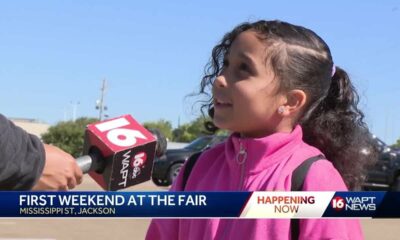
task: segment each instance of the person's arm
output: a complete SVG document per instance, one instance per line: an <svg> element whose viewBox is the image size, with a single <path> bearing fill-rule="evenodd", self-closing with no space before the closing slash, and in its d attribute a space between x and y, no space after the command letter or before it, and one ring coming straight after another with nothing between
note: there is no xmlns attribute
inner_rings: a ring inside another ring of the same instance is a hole
<svg viewBox="0 0 400 240"><path fill-rule="evenodd" d="M73 188L82 181L82 173L72 156L56 147L44 144L35 136L29 134L22 129L16 126L4 116L0 114L0 190L29 190L33 188L35 190L64 190Z"/></svg>
<svg viewBox="0 0 400 240"><path fill-rule="evenodd" d="M45 151L43 145L38 138L32 135L28 134L22 129L16 126L10 121L2 115L0 113L0 190L28 190L32 188L34 184L39 178L45 164Z"/></svg>

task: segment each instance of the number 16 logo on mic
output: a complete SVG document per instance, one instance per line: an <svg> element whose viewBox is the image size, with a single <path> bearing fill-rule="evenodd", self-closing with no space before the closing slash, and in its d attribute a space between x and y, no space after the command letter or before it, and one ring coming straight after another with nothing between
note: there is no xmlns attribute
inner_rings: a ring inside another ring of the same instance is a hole
<svg viewBox="0 0 400 240"><path fill-rule="evenodd" d="M84 154L89 154L94 147L100 151L103 159L105 159L102 171L93 171L89 172L90 176L100 185L107 190L116 190L128 187L146 181L150 179L155 154L156 140L150 132L138 123L129 115L122 115L124 116L88 125L86 131L86 138L84 150Z"/></svg>
<svg viewBox="0 0 400 240"><path fill-rule="evenodd" d="M149 139L143 133L143 127L138 124L133 118L129 119L127 115L122 117L118 118L105 122L102 122L95 125L96 128L103 134L99 135L103 138L105 133L105 140L114 145L122 148L135 146L139 139L145 140Z"/></svg>

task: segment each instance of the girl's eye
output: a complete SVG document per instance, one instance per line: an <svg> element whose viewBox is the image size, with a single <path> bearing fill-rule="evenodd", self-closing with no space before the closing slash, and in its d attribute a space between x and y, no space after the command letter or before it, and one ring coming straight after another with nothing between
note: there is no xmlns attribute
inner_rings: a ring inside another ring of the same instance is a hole
<svg viewBox="0 0 400 240"><path fill-rule="evenodd" d="M229 63L230 62L226 59L224 59L223 62L223 67L226 67L224 68L228 67Z"/></svg>
<svg viewBox="0 0 400 240"><path fill-rule="evenodd" d="M242 62L239 66L239 70L242 71L244 71L248 73L250 72L250 70L247 64L243 63Z"/></svg>

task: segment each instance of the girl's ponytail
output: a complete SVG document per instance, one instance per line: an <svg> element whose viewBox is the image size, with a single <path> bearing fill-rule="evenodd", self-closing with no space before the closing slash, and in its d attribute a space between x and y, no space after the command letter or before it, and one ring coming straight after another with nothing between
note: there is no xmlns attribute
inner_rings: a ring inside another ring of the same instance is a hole
<svg viewBox="0 0 400 240"><path fill-rule="evenodd" d="M364 115L358 108L359 97L347 74L343 69L336 67L330 87L325 97L315 103L319 104L314 107L310 107L301 122L304 133L304 141L320 149L325 155L334 165L342 175L349 189L359 189L360 185L365 179L367 167L373 164L377 157L376 147L373 141L366 125L363 121Z"/></svg>

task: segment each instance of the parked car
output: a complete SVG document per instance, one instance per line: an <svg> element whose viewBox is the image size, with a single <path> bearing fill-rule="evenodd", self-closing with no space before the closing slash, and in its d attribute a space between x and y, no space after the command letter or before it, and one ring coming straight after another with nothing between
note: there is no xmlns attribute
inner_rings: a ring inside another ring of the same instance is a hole
<svg viewBox="0 0 400 240"><path fill-rule="evenodd" d="M179 149L167 149L166 154L160 157L156 158L154 164L153 168L152 179L155 184L159 186L168 186L172 184L172 183L178 175L181 168L185 161L193 154L197 152L203 151L208 148L213 146L225 140L227 136L211 135L205 135L207 136L202 136L196 139L183 148Z"/></svg>
<svg viewBox="0 0 400 240"><path fill-rule="evenodd" d="M366 181L364 184L364 190L385 190L400 191L400 152L390 148L390 147L381 140L375 136L373 136L378 148L379 152L379 157L377 163L370 169L369 169Z"/></svg>
<svg viewBox="0 0 400 240"><path fill-rule="evenodd" d="M155 159L153 170L152 179L155 184L159 186L170 186L174 180L178 175L183 163L193 154L197 152L202 151L219 143L225 140L227 136L218 136L212 135L210 136L203 136L196 139L185 147L180 149L168 149L164 155ZM376 143L379 153L379 157L376 163L368 172L366 181L363 185L364 190L385 190L400 191L400 151L389 147L388 145L372 134L373 141ZM366 154L368 154L368 150L361 150Z"/></svg>

